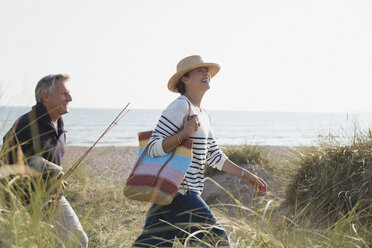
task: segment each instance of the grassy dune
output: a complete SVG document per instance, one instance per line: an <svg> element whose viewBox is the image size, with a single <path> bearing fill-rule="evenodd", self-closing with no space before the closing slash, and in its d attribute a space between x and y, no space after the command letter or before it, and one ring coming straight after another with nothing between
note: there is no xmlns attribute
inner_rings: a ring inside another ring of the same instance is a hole
<svg viewBox="0 0 372 248"><path fill-rule="evenodd" d="M238 147L223 147L231 159L241 164L266 180L270 188L265 196L257 196L246 183L236 178L211 170L206 171L207 175L204 197L228 232L233 247L369 247L372 241L372 227L370 222L360 219L361 212L353 208L332 222L317 218L314 211L305 211L311 209L312 202L298 202L299 198L289 198L288 191L296 191L294 182L304 165L300 159L313 154L323 148L259 147L242 146ZM77 213L90 240L90 247L129 247L141 231L149 204L127 200L122 194L124 182L137 155L135 147L108 147L95 149L82 166L70 179L66 196ZM54 247L59 243L52 230L51 222L39 207L46 198L40 194L35 197L32 209L26 209L20 204L7 208L4 198L0 196L0 247ZM87 148L69 146L64 166L69 167ZM363 203L371 204L371 199L366 198ZM372 175L371 164L367 165ZM182 247L179 243L175 247Z"/></svg>

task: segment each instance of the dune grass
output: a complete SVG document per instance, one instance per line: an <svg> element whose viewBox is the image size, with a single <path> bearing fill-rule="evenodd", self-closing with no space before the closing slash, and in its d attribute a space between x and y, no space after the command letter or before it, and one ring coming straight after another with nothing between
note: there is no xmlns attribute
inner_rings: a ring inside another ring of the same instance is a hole
<svg viewBox="0 0 372 248"><path fill-rule="evenodd" d="M363 191L364 187L370 187L372 171L369 156L372 146L360 139L348 146L324 146L324 145L291 153L292 159L281 160L271 156L263 148L246 146L238 147L226 147L225 152L238 163L252 164L258 167L269 168L275 176L270 183L274 186L281 183L287 191L277 190L262 197L252 194L252 205L244 205L232 194L222 202L210 206L228 232L232 247L369 247L372 242L372 226L370 221L371 191ZM122 193L123 184L114 184L111 179L115 175L109 174L102 180L97 180L83 165L69 180L71 185L65 195L77 213L90 240L89 247L130 247L141 231L149 204L126 199ZM62 247L54 232L50 214L40 208L48 197L44 192L48 189L42 187L34 192L32 201L26 208L14 194L11 205L6 194L9 180L2 188L0 195L0 247ZM324 187L321 183L336 180L335 185L342 185L338 182L350 180L350 175L358 177L347 184L348 190L354 198L356 193L358 199L352 198L352 206L342 201L338 204L340 195L345 197L345 188L341 190L328 184ZM318 213L330 208L326 203L336 206L346 206L321 215ZM338 176L330 176L329 168L332 164L336 167L331 170ZM355 162L359 169L353 172L349 171ZM320 164L327 169L326 173L318 168ZM367 166L361 171L364 159ZM343 170L348 170L351 174L344 174ZM209 176L213 179L215 174L210 172ZM174 247L183 247L178 242ZM332 161L331 165L325 161Z"/></svg>
<svg viewBox="0 0 372 248"><path fill-rule="evenodd" d="M266 164L267 165L269 164L269 160L263 149L257 146L251 146L246 145L242 146L232 146L222 147L224 153L228 156L230 160L237 164L241 165L242 164L259 165L261 166ZM205 176L212 176L219 173L224 173L212 167L208 166L207 165L204 169Z"/></svg>
<svg viewBox="0 0 372 248"><path fill-rule="evenodd" d="M53 187L55 184L47 186L41 181L23 174L23 180L18 176L11 177L12 180L2 179L0 183L0 242L0 247L56 247L60 242L53 231L52 216L52 212L46 211L43 208L44 203L48 201L48 188ZM25 203L25 192L31 192L29 195L30 202Z"/></svg>
<svg viewBox="0 0 372 248"><path fill-rule="evenodd" d="M294 208L304 209L304 213L315 216L324 220L323 222L331 225L341 219L348 218L349 215L357 214L358 220L367 224L372 223L372 137L370 133L364 135L360 134L354 135L348 143L343 140L341 145L337 139L330 139L326 142L322 142L318 148L313 150L298 157L299 170L293 176L291 181L287 188L286 195L287 202Z"/></svg>

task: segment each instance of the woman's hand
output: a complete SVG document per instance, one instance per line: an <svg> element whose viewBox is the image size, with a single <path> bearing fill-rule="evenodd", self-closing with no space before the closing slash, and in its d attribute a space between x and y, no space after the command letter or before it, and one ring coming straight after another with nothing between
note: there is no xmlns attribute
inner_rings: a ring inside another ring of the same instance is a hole
<svg viewBox="0 0 372 248"><path fill-rule="evenodd" d="M265 193L267 189L267 185L265 181L261 178L253 174L246 170L244 170L244 179L250 183L254 188L259 195L263 194Z"/></svg>
<svg viewBox="0 0 372 248"><path fill-rule="evenodd" d="M224 164L222 168L223 171L235 176L242 178L251 184L259 195L263 194L265 193L267 189L267 185L265 181L261 178L257 176L245 169L237 165L229 159L227 159Z"/></svg>
<svg viewBox="0 0 372 248"><path fill-rule="evenodd" d="M200 125L200 123L197 115L193 115L188 118L187 116L186 116L183 121L183 129L178 133L163 140L162 145L164 152L168 153L172 151L178 146L181 144L195 132L199 129Z"/></svg>
<svg viewBox="0 0 372 248"><path fill-rule="evenodd" d="M183 128L180 134L183 140L187 139L189 137L198 130L200 126L199 117L196 115L191 115L190 117L186 116L183 121Z"/></svg>

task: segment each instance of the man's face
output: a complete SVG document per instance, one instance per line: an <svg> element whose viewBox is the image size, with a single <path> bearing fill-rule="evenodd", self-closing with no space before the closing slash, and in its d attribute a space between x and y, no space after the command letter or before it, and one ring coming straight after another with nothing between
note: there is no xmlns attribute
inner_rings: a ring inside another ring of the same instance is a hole
<svg viewBox="0 0 372 248"><path fill-rule="evenodd" d="M64 114L68 113L68 105L71 100L72 102L72 96L71 98L70 92L67 86L67 82L62 79L60 79L55 81L55 88L53 92L54 93L45 93L43 100L43 103L49 112L53 114L53 116L57 117L57 119Z"/></svg>

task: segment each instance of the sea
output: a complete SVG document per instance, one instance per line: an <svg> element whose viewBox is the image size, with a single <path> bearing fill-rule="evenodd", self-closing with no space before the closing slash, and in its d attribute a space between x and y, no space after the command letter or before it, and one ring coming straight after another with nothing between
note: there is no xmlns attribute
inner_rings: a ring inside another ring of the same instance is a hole
<svg viewBox="0 0 372 248"><path fill-rule="evenodd" d="M260 112L238 111L209 111L215 138L219 145L259 145L282 146L313 146L331 137L342 140L352 137L354 132L367 133L372 127L372 112L348 113L325 113L291 112ZM91 146L101 135L119 113L121 109L75 108L70 108L70 112L63 116L67 133L67 145L74 146ZM131 109L124 116L100 141L96 146L138 146L137 133L154 129L161 114L161 110ZM16 119L25 112L29 111L30 107L8 107L0 107L0 137L4 136Z"/></svg>

